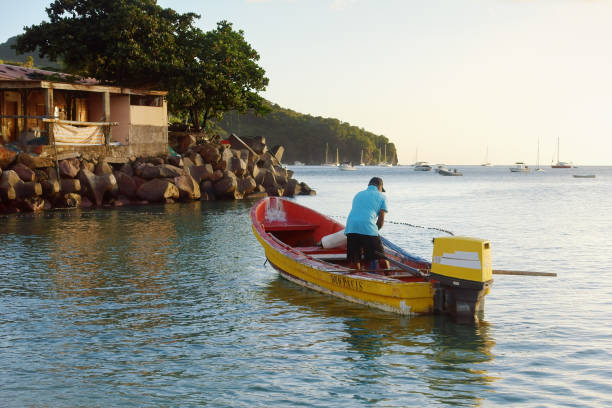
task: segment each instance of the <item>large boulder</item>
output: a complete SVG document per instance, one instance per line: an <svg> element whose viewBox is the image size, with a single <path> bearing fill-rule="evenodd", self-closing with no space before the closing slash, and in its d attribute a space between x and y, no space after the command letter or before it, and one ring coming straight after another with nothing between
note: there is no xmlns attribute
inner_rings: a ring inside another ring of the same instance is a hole
<svg viewBox="0 0 612 408"><path fill-rule="evenodd" d="M201 195L199 184L194 178L188 175L182 175L174 178L174 183L179 191L179 199L184 200L191 201L199 199Z"/></svg>
<svg viewBox="0 0 612 408"><path fill-rule="evenodd" d="M16 199L23 199L42 195L42 188L41 184L33 181L24 182L19 176L17 172L13 170L6 170L0 176L0 197L4 201L8 201Z"/></svg>
<svg viewBox="0 0 612 408"><path fill-rule="evenodd" d="M147 162L156 166L159 166L165 164L165 160L161 157L151 157L147 159Z"/></svg>
<svg viewBox="0 0 612 408"><path fill-rule="evenodd" d="M211 164L204 164L206 165L186 167L185 172L196 180L196 182L200 183L204 180L208 180L212 178L214 172L213 168Z"/></svg>
<svg viewBox="0 0 612 408"><path fill-rule="evenodd" d="M283 196L284 192L284 190L282 187L278 186L273 186L271 187L266 187L266 193L270 196L274 196L279 197Z"/></svg>
<svg viewBox="0 0 612 408"><path fill-rule="evenodd" d="M42 184L41 185L43 190L43 194L48 197L55 195L61 191L61 187L59 182L56 180L45 180L40 183Z"/></svg>
<svg viewBox="0 0 612 408"><path fill-rule="evenodd" d="M215 191L213 183L211 180L206 180L201 183L200 187L201 195L201 200L205 201L209 201L217 199L216 198Z"/></svg>
<svg viewBox="0 0 612 408"><path fill-rule="evenodd" d="M36 180L37 181L41 182L47 180L49 180L49 177L47 172L46 169L35 169L34 172L35 172Z"/></svg>
<svg viewBox="0 0 612 408"><path fill-rule="evenodd" d="M102 206L104 196L106 192L111 192L117 188L117 182L115 176L112 174L96 175L85 168L80 170L79 175L79 179L81 183L81 187L84 195L88 198L98 207Z"/></svg>
<svg viewBox="0 0 612 408"><path fill-rule="evenodd" d="M80 168L79 160L75 158L70 159L62 160L59 163L59 168L60 176L63 177L74 178L78 175Z"/></svg>
<svg viewBox="0 0 612 408"><path fill-rule="evenodd" d="M133 199L137 197L138 186L135 180L129 175L120 171L114 172L114 174L116 179L120 194L129 198Z"/></svg>
<svg viewBox="0 0 612 408"><path fill-rule="evenodd" d="M282 162L282 158L284 153L284 147L280 145L276 145L271 149L271 153L278 161L280 163Z"/></svg>
<svg viewBox="0 0 612 408"><path fill-rule="evenodd" d="M286 184L289 177L286 169L280 166L274 166L274 172L276 180L276 182L280 185L284 185Z"/></svg>
<svg viewBox="0 0 612 408"><path fill-rule="evenodd" d="M37 169L50 167L54 166L53 160L47 156L44 157L32 155L22 152L17 155L16 162L21 163L27 166L33 170Z"/></svg>
<svg viewBox="0 0 612 408"><path fill-rule="evenodd" d="M219 151L218 147L212 144L205 144L200 147L199 153L203 158L206 163L215 164L221 159L221 154Z"/></svg>
<svg viewBox="0 0 612 408"><path fill-rule="evenodd" d="M236 190L237 186L237 179L235 175L230 171L225 171L222 178L214 183L215 192L217 196L226 196L232 193Z"/></svg>
<svg viewBox="0 0 612 408"><path fill-rule="evenodd" d="M129 163L124 163L119 170L121 172L128 175L128 176L132 176L134 175L134 171L132 167Z"/></svg>
<svg viewBox="0 0 612 408"><path fill-rule="evenodd" d="M239 177L247 173L247 163L239 157L233 157L230 162L230 166L229 169Z"/></svg>
<svg viewBox="0 0 612 408"><path fill-rule="evenodd" d="M267 171L264 176L262 182L257 184L261 184L267 189L269 189L277 187L279 183L277 181L276 176L273 171Z"/></svg>
<svg viewBox="0 0 612 408"><path fill-rule="evenodd" d="M182 157L183 166L181 166L185 169L189 169L188 168L193 166L196 164L188 157L184 157L183 159Z"/></svg>
<svg viewBox="0 0 612 408"><path fill-rule="evenodd" d="M224 176L224 172L220 170L215 170L212 175L210 179L213 182L215 182L223 178Z"/></svg>
<svg viewBox="0 0 612 408"><path fill-rule="evenodd" d="M259 136L260 137L248 138L243 139L256 154L261 155L267 152L266 140L265 137Z"/></svg>
<svg viewBox="0 0 612 408"><path fill-rule="evenodd" d="M215 169L218 169L223 171L227 170L231 170L231 162L234 156L232 151L228 148L222 148L221 151L221 158L220 160L215 167Z"/></svg>
<svg viewBox="0 0 612 408"><path fill-rule="evenodd" d="M133 166L133 174L136 176L142 177L143 171L144 173L145 168L150 167L154 167L154 165L149 163L146 163L138 161Z"/></svg>
<svg viewBox="0 0 612 408"><path fill-rule="evenodd" d="M193 153L189 156L190 162L191 160L192 165L199 166L203 165L205 162L203 158L200 154L196 152L191 152Z"/></svg>
<svg viewBox="0 0 612 408"><path fill-rule="evenodd" d="M316 195L316 191L311 189L306 183L302 182L301 181L300 186L301 189L299 194L302 195Z"/></svg>
<svg viewBox="0 0 612 408"><path fill-rule="evenodd" d="M177 167L182 167L185 165L181 156L168 156L166 162L167 160L167 163Z"/></svg>
<svg viewBox="0 0 612 408"><path fill-rule="evenodd" d="M95 169L94 173L99 176L107 174L113 174L113 170L111 166L109 165L105 159L101 159L96 166Z"/></svg>
<svg viewBox="0 0 612 408"><path fill-rule="evenodd" d="M292 197L301 193L301 187L296 179L289 179L286 184L284 188L284 193L282 194L286 197Z"/></svg>
<svg viewBox="0 0 612 408"><path fill-rule="evenodd" d="M151 202L162 202L179 198L180 194L178 188L172 183L166 179L153 179L142 184L138 190L137 195L141 200L145 200Z"/></svg>
<svg viewBox="0 0 612 408"><path fill-rule="evenodd" d="M11 165L15 160L17 156L17 153L12 150L0 145L0 168L4 169Z"/></svg>
<svg viewBox="0 0 612 408"><path fill-rule="evenodd" d="M256 189L257 185L255 181L252 176L246 176L248 177L238 178L237 183L237 189L242 195L248 194L252 192Z"/></svg>
<svg viewBox="0 0 612 408"><path fill-rule="evenodd" d="M154 166L150 165L146 165L142 170L141 176L146 179L161 178L174 178L185 174L184 170L178 167L169 164L165 164Z"/></svg>
<svg viewBox="0 0 612 408"><path fill-rule="evenodd" d="M79 179L61 179L60 184L60 189L61 193L65 195L65 194L78 193L81 191L81 184Z"/></svg>
<svg viewBox="0 0 612 408"><path fill-rule="evenodd" d="M251 155L255 156L257 155L253 149L244 141L235 134L233 132L228 139L230 143L231 148L237 150L247 150Z"/></svg>
<svg viewBox="0 0 612 408"><path fill-rule="evenodd" d="M5 170L0 176L0 186L6 185L10 186L14 186L18 183L21 182L21 179L16 171L12 170Z"/></svg>
<svg viewBox="0 0 612 408"><path fill-rule="evenodd" d="M14 186L18 199L25 199L34 197L41 196L43 191L40 183L36 182L25 182L21 181Z"/></svg>
<svg viewBox="0 0 612 408"><path fill-rule="evenodd" d="M182 135L178 137L176 148L178 152L182 154L188 150L190 146L194 145L196 143L196 139L195 136L188 134L184 135Z"/></svg>
<svg viewBox="0 0 612 408"><path fill-rule="evenodd" d="M24 164L22 163L18 163L13 166L13 170L17 173L21 180L25 181L26 182L30 182L35 181L36 177L34 170L33 170Z"/></svg>

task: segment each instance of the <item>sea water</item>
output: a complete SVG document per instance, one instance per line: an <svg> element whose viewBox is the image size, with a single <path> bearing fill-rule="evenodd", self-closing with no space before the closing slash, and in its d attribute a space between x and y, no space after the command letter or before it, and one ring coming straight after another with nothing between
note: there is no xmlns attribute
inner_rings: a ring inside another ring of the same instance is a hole
<svg viewBox="0 0 612 408"><path fill-rule="evenodd" d="M390 210L381 234L409 252L431 259L432 238L450 233L489 239L494 269L557 272L556 278L497 275L477 325L460 324L444 316L401 317L313 292L286 281L266 263L263 250L251 233L249 214L253 201L209 202L91 211L59 211L35 215L14 215L0 218L0 406L100 407L153 406L270 407L543 406L612 406L612 282L609 231L612 224L612 168L547 169L541 173L511 173L507 166L459 167L464 177L444 177L432 172L414 172L411 167L360 167L351 173L318 166L295 166L295 177L317 190L317 196L297 197L296 201L343 221L349 212L352 198L374 176L383 177ZM572 175L589 173L597 178L581 179Z"/></svg>

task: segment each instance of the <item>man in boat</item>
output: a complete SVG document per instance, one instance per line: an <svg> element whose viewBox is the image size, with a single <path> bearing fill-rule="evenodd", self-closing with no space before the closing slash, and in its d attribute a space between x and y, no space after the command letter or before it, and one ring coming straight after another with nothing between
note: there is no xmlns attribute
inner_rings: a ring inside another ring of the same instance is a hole
<svg viewBox="0 0 612 408"><path fill-rule="evenodd" d="M384 250L378 231L383 227L385 213L388 212L386 198L382 193L385 192L382 179L378 177L373 177L369 182L366 189L356 194L352 203L352 208L348 217L345 229L345 234L347 237L347 257L349 264L357 269L361 269L362 266L361 261L363 252L363 261L368 268L373 261L378 260L381 268L389 269L389 262L382 257Z"/></svg>

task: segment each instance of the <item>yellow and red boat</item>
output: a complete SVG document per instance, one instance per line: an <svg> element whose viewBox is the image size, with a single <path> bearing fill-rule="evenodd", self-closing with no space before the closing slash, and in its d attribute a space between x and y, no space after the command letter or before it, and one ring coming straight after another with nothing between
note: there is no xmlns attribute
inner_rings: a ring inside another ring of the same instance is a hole
<svg viewBox="0 0 612 408"><path fill-rule="evenodd" d="M489 241L466 237L435 237L432 262L411 255L384 238L385 257L393 267L382 270L378 265L374 269L362 270L352 269L346 260L346 244L335 238L342 235L344 226L337 221L288 199L276 197L267 197L257 202L250 211L253 232L263 247L269 263L280 272L281 276L304 287L383 310L406 315L445 313L461 317L475 317L485 296L493 283Z"/></svg>

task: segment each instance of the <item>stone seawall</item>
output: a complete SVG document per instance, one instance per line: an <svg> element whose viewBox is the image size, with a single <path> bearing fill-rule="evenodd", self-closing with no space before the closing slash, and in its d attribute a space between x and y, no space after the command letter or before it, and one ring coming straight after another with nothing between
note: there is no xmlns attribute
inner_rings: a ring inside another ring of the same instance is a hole
<svg viewBox="0 0 612 408"><path fill-rule="evenodd" d="M195 139L188 137L183 140L180 154L154 157L133 156L122 158L112 157L102 154L77 152L59 154L57 162L51 155L19 153L0 147L0 213L33 212L58 208L71 208L114 207L199 200L236 199L276 196L314 195L315 191L305 184L293 179L293 172L281 166L283 149L280 145L269 151L264 138L242 139L232 134L228 140L201 141L195 144Z"/></svg>

